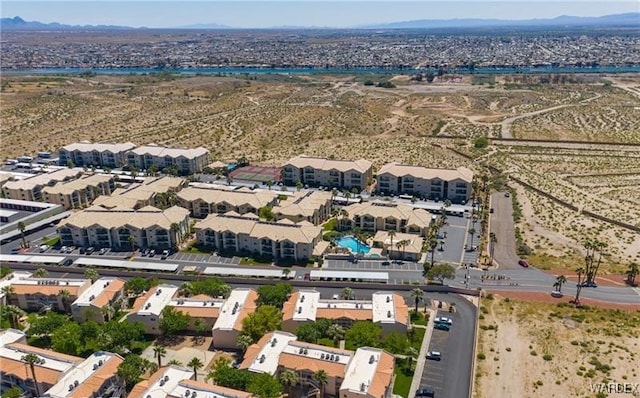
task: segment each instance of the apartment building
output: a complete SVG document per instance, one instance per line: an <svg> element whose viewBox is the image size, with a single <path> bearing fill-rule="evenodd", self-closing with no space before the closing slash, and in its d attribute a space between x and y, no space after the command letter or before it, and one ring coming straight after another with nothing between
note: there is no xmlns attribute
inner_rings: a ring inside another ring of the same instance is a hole
<svg viewBox="0 0 640 398"><path fill-rule="evenodd" d="M135 166L141 170L146 170L154 164L160 170L169 167L176 167L179 174L186 175L197 173L202 171L209 163L209 151L203 147L194 148L172 148L159 146L151 144L134 148L127 152L127 165Z"/></svg>
<svg viewBox="0 0 640 398"><path fill-rule="evenodd" d="M70 370L77 364L83 362L82 358L63 354L48 350L32 347L26 344L26 333L14 329L0 330L0 376L1 390L5 391L13 387L19 387L27 397L38 397L57 383L63 374ZM34 365L35 381L29 365L24 359L29 353L37 356L39 360Z"/></svg>
<svg viewBox="0 0 640 398"><path fill-rule="evenodd" d="M222 214L211 214L205 219L197 223L195 227L197 241L199 245L233 253L252 253L280 259L304 260L323 253L314 252L315 247L322 239L322 228L305 221L296 224L289 220L282 220L275 222L260 221L255 215L248 213L242 216L235 213Z"/></svg>
<svg viewBox="0 0 640 398"><path fill-rule="evenodd" d="M106 398L123 396L125 390L124 382L116 375L118 367L123 361L123 358L117 354L106 352L96 352L81 362L64 372L55 384L48 389L42 396L49 398L78 398L97 397Z"/></svg>
<svg viewBox="0 0 640 398"><path fill-rule="evenodd" d="M74 166L91 166L113 168L121 167L126 164L126 152L135 148L135 144L129 142L123 143L92 143L88 141L81 141L81 142L70 144L63 147L59 150L59 164L63 166L67 166L70 160Z"/></svg>
<svg viewBox="0 0 640 398"><path fill-rule="evenodd" d="M134 304L132 309L127 316L127 321L132 322L139 322L143 324L146 334L160 335L162 332L159 328L162 311L172 300L178 291L178 287L173 285L166 284L162 284L151 289L145 294L137 299Z"/></svg>
<svg viewBox="0 0 640 398"><path fill-rule="evenodd" d="M282 166L282 180L285 185L295 185L299 183L310 186L336 187L335 188L351 190L355 188L360 192L373 182L372 162L362 159L354 161L339 160L311 157L302 155L291 159Z"/></svg>
<svg viewBox="0 0 640 398"><path fill-rule="evenodd" d="M50 173L38 174L28 178L12 181L7 181L2 187L2 191L5 199L11 199L29 201L43 201L43 190L45 187L52 186L60 182L73 180L80 177L83 173L76 169L61 169Z"/></svg>
<svg viewBox="0 0 640 398"><path fill-rule="evenodd" d="M306 387L320 389L313 376L317 371L322 370L327 374L327 382L324 386L325 394L331 396L367 398L387 398L392 396L394 373L394 360L393 356L381 350L367 347L358 348L355 352L320 345L297 341L296 336L288 332L276 331L267 334L247 349L244 359L239 368L258 373L277 375L286 370L295 370L300 377L298 384Z"/></svg>
<svg viewBox="0 0 640 398"><path fill-rule="evenodd" d="M127 188L122 188L114 190L110 196L101 196L95 199L93 204L106 209L122 208L137 209L147 206L164 207L170 206L178 202L174 195L188 185L188 181L179 177L164 176L162 177L148 177L141 183L130 184Z"/></svg>
<svg viewBox="0 0 640 398"><path fill-rule="evenodd" d="M225 301L224 299L210 297L206 295L198 295L193 297L175 297L169 302L168 306L174 308L174 309L190 316L190 321L187 330L196 331L196 321L201 324L203 329L210 330L212 329L219 316L222 307Z"/></svg>
<svg viewBox="0 0 640 398"><path fill-rule="evenodd" d="M61 312L69 312L71 304L86 290L91 286L91 281L87 279L52 278L18 277L14 277L10 282L11 291L8 302L16 305L26 311L39 311L43 309L50 309ZM65 291L69 294L63 295Z"/></svg>
<svg viewBox="0 0 640 398"><path fill-rule="evenodd" d="M116 184L116 179L114 175L98 174L94 174L86 177L64 183L60 183L53 186L47 186L42 189L42 193L44 202L60 205L67 209L88 207L99 195L109 195L115 190Z"/></svg>
<svg viewBox="0 0 640 398"><path fill-rule="evenodd" d="M329 319L342 326L348 328L356 321L371 321L381 326L383 335L393 332L406 333L409 323L409 316L408 307L403 297L393 292L375 292L370 300L321 299L320 293L314 290L300 290L293 293L283 307L283 330L293 333L302 323L322 319Z"/></svg>
<svg viewBox="0 0 640 398"><path fill-rule="evenodd" d="M455 203L467 202L472 192L471 184L473 179L473 173L470 169L463 167L455 169L424 168L426 167L404 165L396 163L390 163L383 166L377 173L377 184L376 189L378 193L387 194L402 194L435 200L443 200L448 199Z"/></svg>
<svg viewBox="0 0 640 398"><path fill-rule="evenodd" d="M215 385L202 381L193 380L193 370L173 365L160 368L147 380L142 381L136 385L128 395L128 398L252 398L251 394L246 392Z"/></svg>
<svg viewBox="0 0 640 398"><path fill-rule="evenodd" d="M377 231L373 238L373 247L383 249L383 254L392 259L401 259L409 261L419 261L421 257L424 240L424 238L418 235L397 232L393 237L389 235L389 231Z"/></svg>
<svg viewBox="0 0 640 398"><path fill-rule="evenodd" d="M323 191L304 191L302 192L296 192L285 200L280 200L272 210L273 215L276 220L288 219L296 223L303 221L307 221L314 225L319 225L330 217L332 209L332 193Z"/></svg>
<svg viewBox="0 0 640 398"><path fill-rule="evenodd" d="M426 236L430 225L432 221L432 214L423 209L414 208L404 203L380 201L372 201L354 204L344 208L348 214L349 219L341 220L341 223L348 223L347 227L352 228L360 228L361 230L374 233L381 230L386 231L393 230L399 232Z"/></svg>
<svg viewBox="0 0 640 398"><path fill-rule="evenodd" d="M14 271L1 279L0 280L0 303L5 304L10 303L11 298L6 288L10 287L12 283L20 279L26 278L30 278L32 275L32 273L27 271Z"/></svg>
<svg viewBox="0 0 640 398"><path fill-rule="evenodd" d="M204 218L211 214L223 214L229 212L234 212L240 214L252 213L257 214L260 208L268 206L275 206L278 202L278 193L275 191L263 191L251 190L245 187L234 187L232 188L219 185L215 185L214 187L210 188L189 187L184 189L177 194L177 199L180 206L190 210L192 217L199 218Z"/></svg>
<svg viewBox="0 0 640 398"><path fill-rule="evenodd" d="M237 340L238 336L242 330L242 321L250 314L256 311L258 295L256 291L246 288L238 288L233 290L220 309L218 318L215 323L212 330L213 342L213 346L217 349L237 349Z"/></svg>
<svg viewBox="0 0 640 398"><path fill-rule="evenodd" d="M71 305L71 313L75 322L83 322L91 320L100 324L108 320L109 314L115 307L119 307L124 297L124 291L125 281L121 279L104 277L99 279L83 292L79 296Z"/></svg>
<svg viewBox="0 0 640 398"><path fill-rule="evenodd" d="M134 247L158 249L162 250L176 247L183 237L189 233L189 211L177 206L171 207L163 211L150 205L136 210L125 208L106 209L97 204L89 208L73 214L58 225L57 231L61 239L61 245L84 247L90 246L112 248L116 250L130 250Z"/></svg>

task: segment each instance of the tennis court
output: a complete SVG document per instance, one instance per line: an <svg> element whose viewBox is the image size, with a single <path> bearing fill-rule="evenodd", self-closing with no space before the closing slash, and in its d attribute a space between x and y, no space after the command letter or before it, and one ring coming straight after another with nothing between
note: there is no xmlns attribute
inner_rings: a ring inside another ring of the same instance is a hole
<svg viewBox="0 0 640 398"><path fill-rule="evenodd" d="M278 182L280 179L280 167L264 166L250 165L248 166L244 166L232 171L229 175L234 179L249 181L262 182L273 181Z"/></svg>

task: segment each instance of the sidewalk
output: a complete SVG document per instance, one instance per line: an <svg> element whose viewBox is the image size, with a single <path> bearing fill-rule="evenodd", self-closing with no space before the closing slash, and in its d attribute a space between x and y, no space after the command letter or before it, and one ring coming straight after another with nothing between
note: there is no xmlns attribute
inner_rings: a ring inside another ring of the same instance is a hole
<svg viewBox="0 0 640 398"><path fill-rule="evenodd" d="M425 333L421 348L417 359L416 360L416 365L410 389L408 398L414 397L417 389L419 389L426 361L426 356L432 335L433 331L434 321L437 312L432 309L428 309L429 316L429 320L427 324ZM421 327L423 326L415 325L412 327Z"/></svg>

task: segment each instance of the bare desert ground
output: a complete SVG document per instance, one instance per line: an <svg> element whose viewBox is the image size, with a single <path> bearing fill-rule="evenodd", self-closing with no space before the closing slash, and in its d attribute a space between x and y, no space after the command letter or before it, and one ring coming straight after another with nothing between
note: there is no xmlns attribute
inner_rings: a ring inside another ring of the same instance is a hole
<svg viewBox="0 0 640 398"><path fill-rule="evenodd" d="M434 167L468 166L478 171L484 165L493 165L579 207L623 222L640 225L640 76L573 76L561 78L540 76L445 76L430 84L411 80L410 75L391 78L397 88L389 89L363 84L367 76L337 76L251 75L178 77L165 74L114 76L2 76L0 118L0 153L4 159L42 150L53 151L70 142L81 140L104 141L131 141L137 144L154 143L175 146L204 146L211 151L213 160L235 159L243 155L256 163L277 164L300 153L349 159L366 158L372 160L376 168L389 161ZM597 236L609 244L604 272L620 272L629 261L640 261L640 236L635 232L574 213L532 192L517 187L523 214L519 227L526 242L547 268L574 267L585 238ZM470 139L479 136L585 141L581 144L497 142L486 150L473 150ZM476 158L471 162L450 149L466 152ZM589 144L588 141L606 141L611 144Z"/></svg>
<svg viewBox="0 0 640 398"><path fill-rule="evenodd" d="M605 382L632 383L640 382L638 353L640 349L640 312L592 308L576 309L569 305L546 304L490 296L482 300L477 360L475 397L588 397L599 396L591 388L592 384ZM633 396L620 394L611 396Z"/></svg>

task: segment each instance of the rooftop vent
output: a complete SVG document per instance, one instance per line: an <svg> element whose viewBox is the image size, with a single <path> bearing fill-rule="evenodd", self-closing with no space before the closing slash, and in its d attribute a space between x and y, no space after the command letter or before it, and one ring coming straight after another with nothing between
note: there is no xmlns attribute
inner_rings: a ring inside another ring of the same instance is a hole
<svg viewBox="0 0 640 398"><path fill-rule="evenodd" d="M375 356L373 355L371 355L369 360L369 364L373 364L375 361Z"/></svg>
<svg viewBox="0 0 640 398"><path fill-rule="evenodd" d="M161 379L159 383L159 386L164 386L165 382L164 379Z"/></svg>
<svg viewBox="0 0 640 398"><path fill-rule="evenodd" d="M96 364L98 363L94 364L92 368L94 371L98 369L98 364Z"/></svg>
<svg viewBox="0 0 640 398"><path fill-rule="evenodd" d="M304 348L300 347L299 350L299 354L303 354L304 352Z"/></svg>
<svg viewBox="0 0 640 398"><path fill-rule="evenodd" d="M321 353L321 359L325 359L325 354L323 353Z"/></svg>
<svg viewBox="0 0 640 398"><path fill-rule="evenodd" d="M73 384L70 384L68 390L71 391L75 388L74 387Z"/></svg>
<svg viewBox="0 0 640 398"><path fill-rule="evenodd" d="M271 343L271 347L274 347L277 343L277 339L275 338L274 338Z"/></svg>
<svg viewBox="0 0 640 398"><path fill-rule="evenodd" d="M164 379L165 382L169 380L169 376L167 374L166 376L165 374Z"/></svg>
<svg viewBox="0 0 640 398"><path fill-rule="evenodd" d="M307 355L308 353L308 349L305 348L304 350L304 354Z"/></svg>
<svg viewBox="0 0 640 398"><path fill-rule="evenodd" d="M162 293L162 289L158 289L156 292L156 295L160 295Z"/></svg>
<svg viewBox="0 0 640 398"><path fill-rule="evenodd" d="M361 392L365 392L366 391L366 387L365 383L361 383L360 386L360 390Z"/></svg>
<svg viewBox="0 0 640 398"><path fill-rule="evenodd" d="M196 391L193 391L191 396L193 397L191 398L196 398L197 394Z"/></svg>
<svg viewBox="0 0 640 398"><path fill-rule="evenodd" d="M301 297L301 303L303 303L305 299L305 297L303 294Z"/></svg>
<svg viewBox="0 0 640 398"><path fill-rule="evenodd" d="M340 357L337 355L336 355L334 359L336 363L337 362L338 362Z"/></svg>
<svg viewBox="0 0 640 398"><path fill-rule="evenodd" d="M333 360L334 358L334 354L331 354L330 356L330 360Z"/></svg>
<svg viewBox="0 0 640 398"><path fill-rule="evenodd" d="M265 354L261 355L259 362L262 363L266 360L266 356L264 355Z"/></svg>
<svg viewBox="0 0 640 398"><path fill-rule="evenodd" d="M298 311L297 311L299 315L302 311L302 307L300 307L302 306L298 307Z"/></svg>
<svg viewBox="0 0 640 398"><path fill-rule="evenodd" d="M89 301L93 301L95 299L95 295L91 295L89 299Z"/></svg>
<svg viewBox="0 0 640 398"><path fill-rule="evenodd" d="M205 306L208 304L205 302L202 303L204 307Z"/></svg>
<svg viewBox="0 0 640 398"><path fill-rule="evenodd" d="M387 296L386 298L386 302L389 303L391 300L390 296Z"/></svg>
<svg viewBox="0 0 640 398"><path fill-rule="evenodd" d="M191 392L190 390L186 390L184 395L185 397L189 397Z"/></svg>
<svg viewBox="0 0 640 398"><path fill-rule="evenodd" d="M104 363L104 361L103 360L99 360L98 362L98 366L102 366Z"/></svg>
<svg viewBox="0 0 640 398"><path fill-rule="evenodd" d="M390 318L392 317L391 311L388 311L387 313L387 317Z"/></svg>
<svg viewBox="0 0 640 398"><path fill-rule="evenodd" d="M79 381L77 380L75 380L74 383L74 387L77 387L79 385Z"/></svg>

